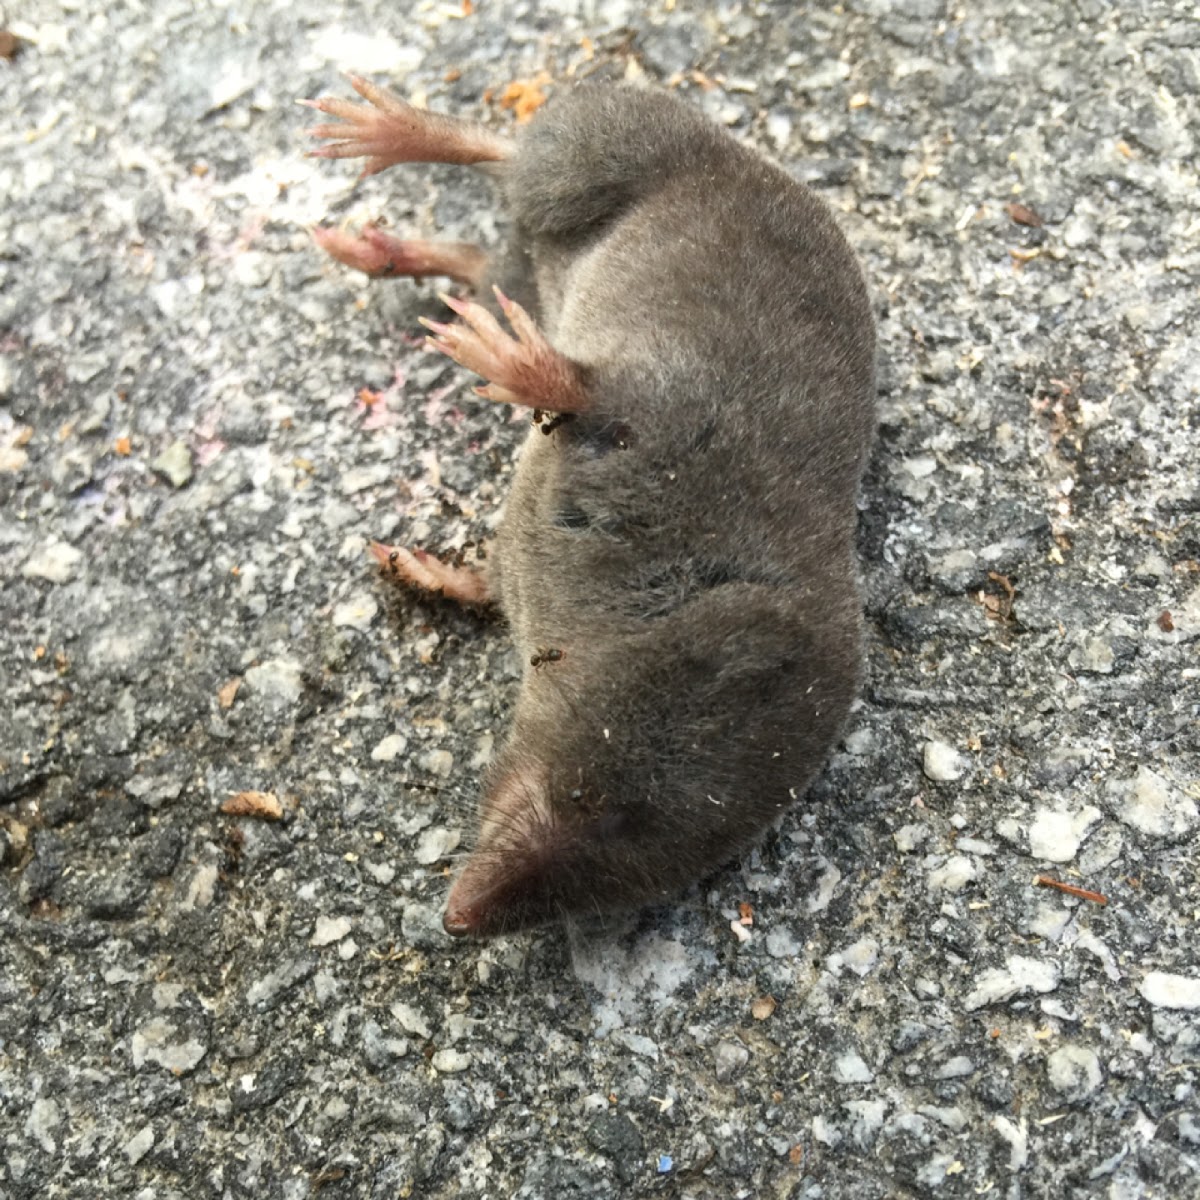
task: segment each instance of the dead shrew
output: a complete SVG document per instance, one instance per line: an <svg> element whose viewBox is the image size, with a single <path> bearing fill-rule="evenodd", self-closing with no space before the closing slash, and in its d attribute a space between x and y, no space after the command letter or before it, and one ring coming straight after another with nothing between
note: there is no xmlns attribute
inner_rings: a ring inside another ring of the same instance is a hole
<svg viewBox="0 0 1200 1200"><path fill-rule="evenodd" d="M809 785L843 723L860 679L861 610L853 550L857 486L874 433L874 325L862 274L828 207L808 189L671 95L621 87L581 86L558 97L512 140L474 123L420 110L360 78L351 80L366 103L327 98L307 103L338 120L313 129L323 157L366 157L368 174L403 161L471 164L493 177L512 224L510 243L495 257L472 244L399 240L377 229L315 232L324 250L371 275L449 276L481 298L445 298L458 322L427 321L429 344L485 378L481 397L571 419L555 423L553 437L531 429L495 541L480 566L440 561L422 550L376 546L376 553L404 585L503 610L526 667L507 740L484 780L478 843L450 890L443 924L452 935L486 935L663 900L742 851Z"/></svg>

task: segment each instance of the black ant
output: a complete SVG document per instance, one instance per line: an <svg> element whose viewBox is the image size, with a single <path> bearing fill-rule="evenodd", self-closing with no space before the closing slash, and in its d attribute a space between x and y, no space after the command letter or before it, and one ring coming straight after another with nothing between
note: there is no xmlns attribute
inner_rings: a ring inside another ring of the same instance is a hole
<svg viewBox="0 0 1200 1200"><path fill-rule="evenodd" d="M531 666L537 669L546 664L560 662L565 656L565 652L557 648L538 648L529 661Z"/></svg>
<svg viewBox="0 0 1200 1200"><path fill-rule="evenodd" d="M534 408L532 416L533 424L537 425L542 433L548 436L561 425L573 417L573 413L560 413L551 415L540 409Z"/></svg>

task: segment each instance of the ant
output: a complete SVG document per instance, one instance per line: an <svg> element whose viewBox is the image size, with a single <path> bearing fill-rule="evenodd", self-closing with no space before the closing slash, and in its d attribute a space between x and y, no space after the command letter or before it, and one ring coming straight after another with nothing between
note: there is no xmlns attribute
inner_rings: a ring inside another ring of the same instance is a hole
<svg viewBox="0 0 1200 1200"><path fill-rule="evenodd" d="M539 427L543 435L549 435L562 424L572 418L574 414L568 413L549 414L542 410L534 408L532 419L533 423Z"/></svg>
<svg viewBox="0 0 1200 1200"><path fill-rule="evenodd" d="M546 664L560 662L565 656L565 652L557 648L538 648L531 658L530 663L535 670Z"/></svg>

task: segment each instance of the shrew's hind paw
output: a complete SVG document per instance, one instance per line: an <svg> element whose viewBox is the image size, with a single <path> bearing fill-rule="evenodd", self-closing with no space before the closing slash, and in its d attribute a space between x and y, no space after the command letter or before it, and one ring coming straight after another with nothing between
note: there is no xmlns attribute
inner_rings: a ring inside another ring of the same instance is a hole
<svg viewBox="0 0 1200 1200"><path fill-rule="evenodd" d="M477 286L487 270L488 259L485 252L471 243L396 239L369 223L358 235L339 229L316 227L312 230L313 238L321 248L342 263L376 277L401 276L420 278L431 276L446 276L469 286Z"/></svg>
<svg viewBox="0 0 1200 1200"><path fill-rule="evenodd" d="M478 395L492 400L562 413L583 411L588 405L581 367L553 348L524 308L494 287L495 296L515 336L510 335L482 304L441 294L442 301L462 318L463 323L450 325L420 317L420 321L434 335L426 339L428 346L441 352L488 380L488 385L474 389Z"/></svg>
<svg viewBox="0 0 1200 1200"><path fill-rule="evenodd" d="M486 578L482 572L474 568L444 563L426 551L371 542L370 551L389 578L410 589L438 594L465 605L486 606L492 599Z"/></svg>
<svg viewBox="0 0 1200 1200"><path fill-rule="evenodd" d="M338 119L338 123L321 124L308 131L311 136L328 142L308 152L312 157L368 159L363 174L369 175L401 162L440 162L466 164L501 161L512 153L508 140L475 123L417 108L395 94L355 74L348 78L355 91L368 101L367 105L335 97L299 100L301 104Z"/></svg>

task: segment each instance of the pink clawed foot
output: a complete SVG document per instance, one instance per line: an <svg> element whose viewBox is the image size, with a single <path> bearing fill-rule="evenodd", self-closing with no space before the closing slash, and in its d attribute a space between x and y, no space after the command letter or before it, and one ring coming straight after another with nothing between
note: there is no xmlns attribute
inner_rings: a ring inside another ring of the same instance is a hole
<svg viewBox="0 0 1200 1200"><path fill-rule="evenodd" d="M312 230L313 238L320 247L340 262L373 276L407 276L415 278L446 276L468 286L478 286L487 269L487 254L475 245L463 242L436 242L396 239L368 223L358 235L331 228L317 227Z"/></svg>
<svg viewBox="0 0 1200 1200"><path fill-rule="evenodd" d="M490 381L486 386L474 388L477 394L491 400L562 413L581 412L587 407L587 397L579 366L553 348L524 309L504 295L498 287L493 289L499 304L516 337L508 334L486 308L474 301L457 299L444 294L439 296L465 323L450 325L420 317L421 323L434 334L425 343Z"/></svg>
<svg viewBox="0 0 1200 1200"><path fill-rule="evenodd" d="M440 162L466 164L501 161L511 154L509 141L474 123L414 107L390 91L353 74L348 78L355 91L370 103L362 104L334 97L299 100L301 104L339 119L340 123L321 124L308 131L309 135L329 142L308 153L314 157L368 159L363 174L370 175L400 162Z"/></svg>
<svg viewBox="0 0 1200 1200"><path fill-rule="evenodd" d="M408 587L441 595L465 605L485 606L492 601L486 579L482 572L470 567L450 565L419 549L413 550L372 541L370 550L375 559L391 578Z"/></svg>

